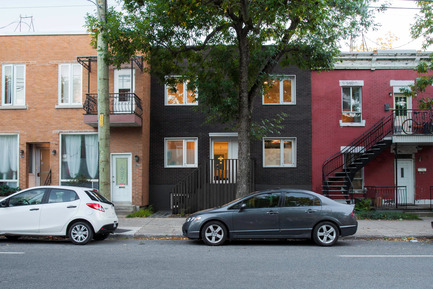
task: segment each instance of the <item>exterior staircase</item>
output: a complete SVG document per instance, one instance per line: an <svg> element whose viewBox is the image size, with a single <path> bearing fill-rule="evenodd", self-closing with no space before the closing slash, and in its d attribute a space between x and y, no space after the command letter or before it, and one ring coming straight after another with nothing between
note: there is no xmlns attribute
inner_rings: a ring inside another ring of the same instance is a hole
<svg viewBox="0 0 433 289"><path fill-rule="evenodd" d="M353 141L346 147L344 151L336 153L325 161L322 167L322 193L326 196L335 199L343 199L349 202L355 197L352 182L356 173L374 159L393 143L391 137L393 130L393 116L392 114L383 118L360 136Z"/></svg>

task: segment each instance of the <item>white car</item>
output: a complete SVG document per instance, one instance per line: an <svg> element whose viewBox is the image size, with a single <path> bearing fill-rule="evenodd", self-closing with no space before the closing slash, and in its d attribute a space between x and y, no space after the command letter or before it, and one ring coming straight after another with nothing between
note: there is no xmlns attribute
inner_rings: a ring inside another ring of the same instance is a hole
<svg viewBox="0 0 433 289"><path fill-rule="evenodd" d="M86 244L93 239L96 240L104 240L113 232L118 228L118 219L115 212L114 205L95 190L87 188L63 186L42 186L23 190L0 200L0 235L5 235L7 238L12 240L24 235L29 236L66 236L75 244L82 245Z"/></svg>

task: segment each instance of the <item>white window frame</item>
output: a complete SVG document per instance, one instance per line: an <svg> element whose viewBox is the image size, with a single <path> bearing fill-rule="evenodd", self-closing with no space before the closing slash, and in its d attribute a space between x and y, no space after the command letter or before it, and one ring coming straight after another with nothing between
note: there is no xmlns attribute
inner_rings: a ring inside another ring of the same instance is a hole
<svg viewBox="0 0 433 289"><path fill-rule="evenodd" d="M340 80L339 82L341 89L340 100L341 98L341 117L344 113L343 108L343 88L348 88L348 87L352 89L354 87L361 87L361 93L360 97L361 107L361 121L359 122L355 122L349 123L351 122L343 122L342 118L339 121L340 126L345 127L343 126L354 127L361 127L365 126L365 121L363 118L363 91L364 81L362 80Z"/></svg>
<svg viewBox="0 0 433 289"><path fill-rule="evenodd" d="M196 137L171 137L167 138L164 138L164 167L167 168L191 168L198 167L198 138ZM167 145L168 141L183 141L183 152L182 157L183 155L182 165L169 165L168 162L168 152ZM195 149L194 154L194 164L187 164L186 162L187 150L187 143L190 142L194 142Z"/></svg>
<svg viewBox="0 0 433 289"><path fill-rule="evenodd" d="M0 136L16 136L17 138L17 145L16 149L17 159L16 157L17 165L16 180L12 179L2 180L0 178L0 182L11 183L16 182L16 187L19 187L20 179L19 180L20 174L20 165L19 158L21 157L19 153L20 143L19 134L15 133L0 133Z"/></svg>
<svg viewBox="0 0 433 289"><path fill-rule="evenodd" d="M82 67L80 64L76 63L62 63L58 65L58 104L55 108L82 108L82 88L83 82L82 71ZM67 103L63 103L61 102L62 98L62 87L61 72L63 66L67 66L69 71L69 99ZM73 90L74 86L73 75L74 67L80 67L80 91L81 93L79 99L81 100L78 102L73 102Z"/></svg>
<svg viewBox="0 0 433 289"><path fill-rule="evenodd" d="M6 107L15 108L27 108L26 105L26 65L24 64L3 64L2 67L2 104L3 108L8 108ZM23 102L22 104L17 104L16 101L17 79L16 80L17 67L23 67L24 81L23 79L24 84L23 93L24 97ZM5 75L6 75L5 71L8 66L12 69L12 88L11 103L6 103L5 94L6 86Z"/></svg>
<svg viewBox="0 0 433 289"><path fill-rule="evenodd" d="M263 167L266 168L290 168L297 167L297 138L295 137L265 137L262 141L262 157ZM265 158L265 141L268 140L279 140L280 142L280 165L266 165ZM284 141L291 141L292 143L292 164L285 164L284 161Z"/></svg>
<svg viewBox="0 0 433 289"><path fill-rule="evenodd" d="M274 80L276 79L280 80L279 87L280 85L279 90L280 98L279 103L265 103L265 97L266 97L265 93L263 93L262 98L262 105L296 105L296 75L272 75L270 80ZM291 82L291 102L284 102L284 94L283 81L287 81L288 80L292 81Z"/></svg>
<svg viewBox="0 0 433 289"><path fill-rule="evenodd" d="M188 103L187 100L188 100L188 96L187 95L188 91L187 87L188 81L184 81L183 83L182 81L183 87L183 102L179 104L169 104L168 101L168 91L170 88L170 86L166 84L164 86L164 91L165 105L168 106L196 106L199 104L198 103L197 99L192 103ZM171 76L174 78L180 78L180 76ZM196 99L197 97L197 90L195 90L194 93L196 95Z"/></svg>

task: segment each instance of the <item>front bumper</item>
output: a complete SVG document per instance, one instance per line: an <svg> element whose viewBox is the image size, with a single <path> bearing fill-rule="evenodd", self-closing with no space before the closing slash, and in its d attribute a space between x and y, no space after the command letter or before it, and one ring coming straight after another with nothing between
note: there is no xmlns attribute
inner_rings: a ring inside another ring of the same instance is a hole
<svg viewBox="0 0 433 289"><path fill-rule="evenodd" d="M200 237L200 235L199 226L193 222L187 222L183 224L182 228L182 232L184 236L190 239L199 239Z"/></svg>

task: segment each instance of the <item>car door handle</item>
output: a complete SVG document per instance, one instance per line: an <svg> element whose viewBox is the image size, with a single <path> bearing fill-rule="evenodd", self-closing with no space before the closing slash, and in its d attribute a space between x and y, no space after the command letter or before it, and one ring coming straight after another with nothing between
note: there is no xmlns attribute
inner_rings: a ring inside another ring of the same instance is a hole
<svg viewBox="0 0 433 289"><path fill-rule="evenodd" d="M40 209L38 208L34 208L30 209L30 211L36 211Z"/></svg>
<svg viewBox="0 0 433 289"><path fill-rule="evenodd" d="M267 214L274 215L278 214L278 212L272 211L268 211Z"/></svg>
<svg viewBox="0 0 433 289"><path fill-rule="evenodd" d="M78 206L76 206L70 205L72 206L67 206L67 208L76 208Z"/></svg>
<svg viewBox="0 0 433 289"><path fill-rule="evenodd" d="M312 213L318 212L317 211L317 210L309 209L304 212L311 214Z"/></svg>

